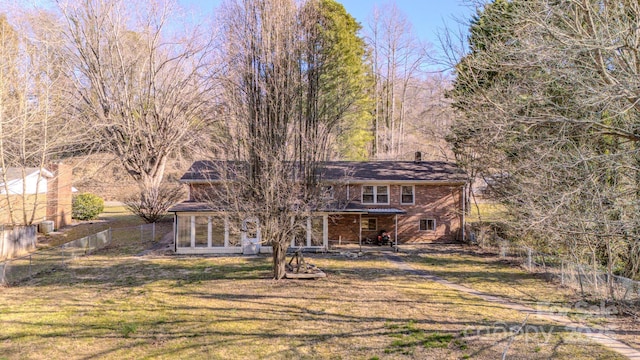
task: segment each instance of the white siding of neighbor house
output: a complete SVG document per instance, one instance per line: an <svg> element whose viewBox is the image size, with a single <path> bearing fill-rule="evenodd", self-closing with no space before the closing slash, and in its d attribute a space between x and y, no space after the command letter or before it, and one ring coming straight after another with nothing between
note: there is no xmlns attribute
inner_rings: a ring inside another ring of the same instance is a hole
<svg viewBox="0 0 640 360"><path fill-rule="evenodd" d="M47 191L47 180L44 176L40 176L40 172L36 172L26 176L23 183L23 179L19 179L13 180L8 182L8 189L10 195L24 195L45 194ZM5 188L4 184L0 183L0 194L6 194ZM27 183L26 184L26 188L23 189L23 184Z"/></svg>

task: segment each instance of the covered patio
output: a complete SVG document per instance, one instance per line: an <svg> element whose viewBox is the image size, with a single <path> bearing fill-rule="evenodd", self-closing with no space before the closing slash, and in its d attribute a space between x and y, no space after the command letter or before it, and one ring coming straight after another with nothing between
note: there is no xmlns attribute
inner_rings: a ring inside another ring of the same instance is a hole
<svg viewBox="0 0 640 360"><path fill-rule="evenodd" d="M393 208L357 208L354 206L349 206L345 209L331 212L329 216L329 244L333 246L340 246L348 244L369 245L376 245L380 235L383 231L387 232L390 238L392 245L397 246L398 240L398 220L400 215L407 214L405 210Z"/></svg>

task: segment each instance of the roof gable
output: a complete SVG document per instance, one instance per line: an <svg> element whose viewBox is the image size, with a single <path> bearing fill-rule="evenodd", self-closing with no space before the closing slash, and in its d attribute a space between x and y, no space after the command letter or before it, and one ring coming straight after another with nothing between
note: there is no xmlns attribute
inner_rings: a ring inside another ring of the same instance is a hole
<svg viewBox="0 0 640 360"><path fill-rule="evenodd" d="M47 184L46 179L53 178L53 174L45 169L35 168L26 168L12 167L6 169L6 178L7 182L6 187L3 181L3 177L4 169L0 169L0 194L5 194L8 187L9 194L26 194L45 193L47 190ZM25 175L23 176L23 170Z"/></svg>
<svg viewBox="0 0 640 360"><path fill-rule="evenodd" d="M23 168L17 167L10 167L6 169L6 175L7 181L19 180L23 178ZM33 167L24 168L25 177L32 175L39 172L41 168ZM54 175L45 169L42 169L42 173L43 177L51 178ZM4 169L0 169L0 176L5 172Z"/></svg>

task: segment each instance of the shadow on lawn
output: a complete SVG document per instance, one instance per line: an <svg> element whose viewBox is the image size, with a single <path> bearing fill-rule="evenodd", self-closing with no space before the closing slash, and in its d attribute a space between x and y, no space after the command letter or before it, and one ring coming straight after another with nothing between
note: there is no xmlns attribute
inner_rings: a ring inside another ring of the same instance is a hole
<svg viewBox="0 0 640 360"><path fill-rule="evenodd" d="M290 303L283 303L281 298L269 296L241 296L237 294L221 293L209 296L213 300L225 300L235 305L227 307L195 306L155 304L145 319L138 320L126 311L118 310L119 317L107 322L91 313L97 311L88 304L76 306L72 312L85 315L79 317L77 322L38 321L37 323L13 321L5 325L36 326L40 329L35 336L49 342L59 338L63 341L71 335L77 342L87 338L97 342L112 340L118 343L79 358L91 359L95 357L118 356L121 351L143 352L147 356L180 357L196 351L204 355L212 348L251 347L251 343L262 344L253 355L257 357L276 357L290 358L309 354L309 349L334 344L335 340L356 342L359 354L378 353L386 350L368 340L377 337L387 338L389 343L410 334L407 330L407 323L426 333L433 332L447 334L461 345L479 335L493 335L492 342L470 349L470 355L480 354L495 347L498 354L509 339L512 329L518 328L519 322L492 323L485 321L451 321L417 320L409 317L387 316L368 316L338 313L329 311L313 311L303 306ZM567 330L560 327L534 321L530 321L527 325L536 331L536 335L567 334ZM332 324L308 333L300 333L296 327L310 324ZM21 337L33 337L33 334L18 334L13 336L0 335L0 341L19 341ZM267 344L284 340L284 348L268 350ZM422 346L422 342L408 338L407 346ZM399 306L420 306L420 300L412 304L399 304ZM108 307L102 311L115 312ZM13 356L9 350L4 356Z"/></svg>
<svg viewBox="0 0 640 360"><path fill-rule="evenodd" d="M64 267L38 276L21 284L26 285L43 286L47 285L96 284L112 286L131 287L141 286L157 281L172 280L184 284L225 279L250 280L270 280L272 275L271 259L269 255L254 257L231 256L219 257L171 257L151 258L139 257L121 258L112 255L113 250L106 249L89 258L69 263ZM329 276L344 280L385 281L408 276L407 272L397 268L388 262L382 254L372 253L359 258L350 258L336 254L305 254L307 262L315 264ZM409 264L415 263L438 267L437 275L449 278L463 278L467 279L480 278L484 280L509 284L516 284L522 281L539 280L537 275L524 272L504 272L505 265L488 263L480 260L428 257L405 256L405 261ZM456 269L484 267L482 271L463 271ZM310 280L283 280L283 282L304 283Z"/></svg>
<svg viewBox="0 0 640 360"><path fill-rule="evenodd" d="M63 341L72 335L75 342L90 339L99 343L109 339L118 343L82 357L87 359L96 357L115 356L122 350L141 351L151 357L156 355L181 357L194 349L207 355L207 349L245 346L249 343L268 344L274 341L284 341L285 348L252 354L258 357L269 357L280 356L289 358L307 354L310 348L332 344L334 340L355 341L361 353L380 353L383 349L368 340L380 336L387 338L389 343L394 339L407 335L406 327L410 323L426 332L436 331L443 334L450 334L452 339L465 340L467 336L475 336L469 329L477 329L500 336L496 344L506 341L510 334L508 329L516 327L520 324L512 321L498 325L482 321L451 321L417 320L409 317L342 314L330 311L313 311L303 306L290 303L282 303L282 298L266 296L243 296L229 293L211 294L211 299L228 301L236 305L227 307L195 306L155 304L149 309L145 319L136 319L133 312L114 309L107 305L105 309L97 310L89 304L79 305L67 310L70 317L75 317L79 321L47 321L30 322L10 321L5 324L11 326L39 327L38 334L0 335L0 341L19 341L21 337L37 337L49 342L59 338ZM567 331L544 323L531 322L527 325L549 334L563 333ZM332 324L318 327L311 333L299 333L296 326L304 326L310 324ZM96 311L118 314L116 318L105 322ZM398 306L425 306L417 299L413 304L403 303ZM472 350L477 354L494 345ZM12 356L11 352L5 352L5 356ZM256 351L264 351L265 346ZM421 346L417 343L411 346Z"/></svg>
<svg viewBox="0 0 640 360"><path fill-rule="evenodd" d="M548 276L542 273L529 272L509 262L493 257L486 257L481 254L477 257L452 257L450 253L442 256L429 254L413 255L408 256L403 260L420 269L424 273L432 274L456 283L465 284L483 283L487 285L498 286L511 289L515 294L509 295L503 294L488 294L508 298L513 300L529 302L542 301L550 302L546 299L544 294L536 293L535 288L528 288L533 284L547 288L557 286L549 282ZM569 300L577 300L577 296L569 296L569 291L564 295Z"/></svg>
<svg viewBox="0 0 640 360"><path fill-rule="evenodd" d="M521 322L499 322L495 319L469 320L479 308L489 308L488 313L504 310L500 305L484 302L469 307L470 296L448 289L433 292L411 285L411 281L430 283L424 279L394 267L381 255L374 254L355 259L334 255L308 255L308 261L316 264L329 274L328 280L271 282L271 258L267 256L248 258L243 257L171 258L127 258L115 262L109 257L85 260L72 264L58 272L24 284L28 286L68 286L69 293L86 286L107 291L125 289L124 298L109 297L104 301L84 301L64 305L64 312L58 316L54 310L38 312L38 321L10 320L4 325L37 330L36 334L23 331L0 335L0 345L34 337L47 342L73 337L76 341L105 340L105 347L79 358L118 357L120 352L143 353L147 356L182 357L198 352L206 356L214 349L252 346L259 343L255 357L308 357L309 349L340 344L351 341L357 344L357 351L363 354L379 354L386 349L370 339L381 336L388 343L407 334L407 323L412 322L420 329L448 334L454 339L465 341L478 334L498 335L494 343L479 345L468 351L453 348L471 356L488 351L497 344L502 347L492 353L499 355L513 328L517 328ZM541 334L567 334L569 330L532 319L527 325ZM484 266L486 262L467 259L437 259L437 267ZM478 276L503 281L502 275L492 274L490 266L486 272L450 271L449 276ZM417 319L412 309L426 309L435 304L443 310L437 319L428 316ZM370 314L366 309L377 309L382 306L391 306L392 311ZM388 295L419 291L416 296L393 298ZM25 355L10 347L3 355L9 357ZM532 278L529 273L518 274L514 281ZM392 289L381 293L375 292L380 286ZM167 282L156 286L145 287L156 282ZM408 261L423 261L412 257ZM34 313L30 308L23 313ZM423 260L433 262L433 257Z"/></svg>
<svg viewBox="0 0 640 360"><path fill-rule="evenodd" d="M44 286L55 285L96 284L117 287L135 287L159 281L177 281L178 285L217 280L272 280L272 259L268 254L255 257L232 256L188 257L161 257L157 258L135 257L114 257L114 248L106 248L95 252L92 256L70 262L39 274L30 279L14 284L18 286ZM336 276L344 279L377 281L406 275L403 271L390 266L382 256L371 256L355 259L334 255L305 255L306 261L317 265L330 276ZM314 280L288 280L284 279L280 282L302 283ZM135 246L125 244L124 247Z"/></svg>

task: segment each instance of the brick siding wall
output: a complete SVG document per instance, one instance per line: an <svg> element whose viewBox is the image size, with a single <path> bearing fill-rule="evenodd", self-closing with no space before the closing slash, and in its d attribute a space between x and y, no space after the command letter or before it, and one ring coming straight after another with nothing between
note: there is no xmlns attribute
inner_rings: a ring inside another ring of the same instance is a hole
<svg viewBox="0 0 640 360"><path fill-rule="evenodd" d="M46 214L47 220L54 220L54 227L57 229L71 224L72 220L72 168L68 165L59 163L48 166L49 170L53 173L54 177L48 181L47 202L47 209Z"/></svg>
<svg viewBox="0 0 640 360"><path fill-rule="evenodd" d="M349 185L348 193L352 203L355 203L366 208L391 208L405 210L406 214L398 214L398 243L447 242L459 240L462 220L462 198L463 190L462 186L434 185L414 185L414 205L401 204L401 185L389 185L389 204L361 204L361 197L362 185ZM344 241L358 242L359 226L360 215L332 215L329 224L329 239L334 242L340 238ZM374 217L377 221L377 231L362 231L363 238L375 238L382 229L387 230L394 239L395 235L395 215L363 215L363 218ZM435 219L436 231L420 231L419 226L422 219ZM346 185L335 189L336 197L347 198Z"/></svg>
<svg viewBox="0 0 640 360"><path fill-rule="evenodd" d="M222 190L221 185L209 184L189 184L189 201L206 202L210 201L215 203L215 197L218 192Z"/></svg>
<svg viewBox="0 0 640 360"><path fill-rule="evenodd" d="M332 244L343 243L359 243L359 215L352 215L346 214L344 215L330 215L328 222L328 238Z"/></svg>
<svg viewBox="0 0 640 360"><path fill-rule="evenodd" d="M389 185L389 204L361 204L362 184L350 184L347 192L347 185L334 185L334 202L345 205L348 201L366 208L391 208L405 210L406 214L397 215L398 225L397 233L399 243L442 242L448 242L460 240L460 232L462 220L462 203L463 189L462 185L453 186L449 185L414 185L414 205L401 204L401 185L395 184ZM358 243L360 234L360 214L329 214L329 239L332 244L343 243ZM363 218L376 218L377 226L375 231L362 230L362 237L375 239L381 230L387 230L395 241L395 215L362 215ZM206 201L212 193L212 185L190 184L190 201ZM423 231L419 230L420 220L435 220L436 231Z"/></svg>

